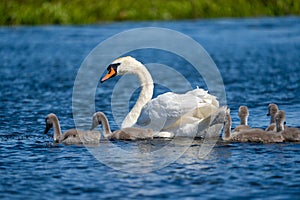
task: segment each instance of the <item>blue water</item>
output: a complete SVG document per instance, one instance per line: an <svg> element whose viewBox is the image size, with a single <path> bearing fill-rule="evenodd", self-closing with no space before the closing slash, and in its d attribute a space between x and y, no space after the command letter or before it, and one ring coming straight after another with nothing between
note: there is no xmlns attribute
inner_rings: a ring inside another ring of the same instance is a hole
<svg viewBox="0 0 300 200"><path fill-rule="evenodd" d="M241 197L256 199L268 197L272 199L295 199L300 197L300 144L294 143L270 144L247 144L218 142L207 157L201 160L197 156L201 142L197 140L183 156L166 167L144 174L128 173L111 168L96 159L86 147L78 145L72 146L54 145L50 136L42 134L45 126L44 118L51 111L59 116L63 130L74 127L72 108L72 96L74 80L81 64L95 46L109 37L122 31L133 28L154 26L168 28L184 33L199 42L212 57L221 73L225 86L227 103L231 110L234 126L238 124L237 112L239 105L247 105L250 110L249 124L254 127L265 128L270 120L266 117L268 103L274 102L287 112L287 126L300 127L300 58L300 17L286 17L284 18L227 19L170 22L117 23L105 25L83 26L0 27L0 34L0 167L0 199L60 199L141 198L180 199L229 199ZM102 142L100 146L104 150L116 145L124 149L135 149L141 146L145 149L155 149L169 142L158 140L145 142ZM159 52L150 53L134 52L134 56L143 61L159 61L162 57L163 63L181 70L183 66L179 58L175 63L169 55ZM118 128L110 111L110 100L99 96L99 89L96 98L96 109L106 112L114 130ZM189 77L194 81L205 88L205 84L197 77ZM156 87L155 95L164 92L165 87ZM130 163L122 163L121 159L119 165L134 164L134 160Z"/></svg>

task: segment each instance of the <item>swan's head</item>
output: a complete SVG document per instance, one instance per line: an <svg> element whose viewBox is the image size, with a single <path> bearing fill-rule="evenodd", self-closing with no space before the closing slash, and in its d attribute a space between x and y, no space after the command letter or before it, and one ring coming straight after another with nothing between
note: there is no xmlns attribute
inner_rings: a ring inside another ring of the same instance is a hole
<svg viewBox="0 0 300 200"><path fill-rule="evenodd" d="M249 115L248 107L246 106L240 106L239 108L238 115L240 119L245 118L247 118Z"/></svg>
<svg viewBox="0 0 300 200"><path fill-rule="evenodd" d="M268 116L275 116L278 111L278 106L277 105L272 103L273 104L269 104L268 109L267 117Z"/></svg>
<svg viewBox="0 0 300 200"><path fill-rule="evenodd" d="M110 64L107 68L107 74L101 79L101 83L115 76L120 75L136 73L142 65L141 63L134 58L130 56L125 56L127 57L122 57L117 59Z"/></svg>
<svg viewBox="0 0 300 200"><path fill-rule="evenodd" d="M102 124L102 120L105 120L106 117L104 113L100 112L97 112L93 114L92 125L91 130L92 130L97 127L97 126Z"/></svg>
<svg viewBox="0 0 300 200"><path fill-rule="evenodd" d="M44 132L46 135L53 126L54 120L57 120L57 116L55 114L51 113L47 115L45 119L46 127Z"/></svg>

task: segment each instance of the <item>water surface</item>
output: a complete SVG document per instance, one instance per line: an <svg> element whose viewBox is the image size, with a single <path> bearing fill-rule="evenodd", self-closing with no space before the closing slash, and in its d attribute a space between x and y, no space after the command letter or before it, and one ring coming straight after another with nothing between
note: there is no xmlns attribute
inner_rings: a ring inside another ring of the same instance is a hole
<svg viewBox="0 0 300 200"><path fill-rule="evenodd" d="M269 144L246 144L218 142L209 155L202 160L197 157L201 141L195 141L189 150L179 159L164 168L146 174L136 174L121 172L111 168L98 161L84 146L77 145L73 146L54 145L50 136L43 134L45 124L44 117L51 111L59 116L63 130L74 127L72 116L72 91L77 72L84 59L98 43L117 33L131 28L155 26L173 29L188 35L200 43L212 57L220 70L226 90L227 103L231 110L234 126L238 124L237 112L239 105L247 105L250 110L249 124L254 127L265 128L270 120L266 117L268 103L274 102L287 112L287 126L300 127L299 119L300 111L300 30L299 26L300 18L296 17L280 18L230 19L171 22L118 23L109 25L81 26L4 27L0 27L0 101L0 198L5 199L18 199L22 198L39 199L50 199L141 198L182 199L186 198L227 199L242 197L256 199L268 197L274 199L294 199L300 196L300 145L295 143ZM161 52L137 52L132 55L144 62L160 62L173 67L179 71L184 71L185 62L181 59L174 60L169 54ZM135 149L141 146L143 150L158 147L169 141L155 141L100 143L103 150L116 145L124 149ZM97 89L96 102L96 109L105 111L114 130L118 128L117 124L113 119L110 111L110 97L104 98L102 86ZM204 81L191 75L193 86L198 85L206 87ZM165 92L166 88L157 86L155 95ZM106 93L110 94L111 88L107 85ZM129 165L134 163L124 163L120 161L119 165Z"/></svg>

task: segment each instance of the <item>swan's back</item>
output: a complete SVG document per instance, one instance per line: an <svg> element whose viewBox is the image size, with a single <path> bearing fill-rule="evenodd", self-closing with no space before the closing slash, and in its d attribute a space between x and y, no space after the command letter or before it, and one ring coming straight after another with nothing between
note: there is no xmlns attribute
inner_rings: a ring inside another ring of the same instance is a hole
<svg viewBox="0 0 300 200"><path fill-rule="evenodd" d="M72 129L68 130L61 136L61 137L59 141L60 143L69 144L88 144L99 143L100 139L100 132L98 131L87 131Z"/></svg>
<svg viewBox="0 0 300 200"><path fill-rule="evenodd" d="M272 123L264 130L269 131L276 131L276 123Z"/></svg>
<svg viewBox="0 0 300 200"><path fill-rule="evenodd" d="M233 141L244 142L255 142L270 143L283 142L283 138L281 134L276 132L268 132L261 129L257 129L255 128L253 129L245 130L232 135L232 139Z"/></svg>
<svg viewBox="0 0 300 200"><path fill-rule="evenodd" d="M153 99L144 106L138 119L136 124L139 126L149 126L149 128L153 128L155 131L155 127L158 127L160 130L169 128L173 125L179 120L186 117L193 117L201 120L209 116L213 113L216 112L219 106L219 102L217 101L215 96L208 94L208 92L202 89L197 88L184 94L179 94L168 92L158 96L157 98Z"/></svg>
<svg viewBox="0 0 300 200"><path fill-rule="evenodd" d="M237 125L233 131L234 132L240 132L246 130L251 129L251 127L247 125L238 125L238 127Z"/></svg>
<svg viewBox="0 0 300 200"><path fill-rule="evenodd" d="M300 130L297 128L293 128L285 127L284 131L282 131L282 134L285 141L290 142L300 142Z"/></svg>

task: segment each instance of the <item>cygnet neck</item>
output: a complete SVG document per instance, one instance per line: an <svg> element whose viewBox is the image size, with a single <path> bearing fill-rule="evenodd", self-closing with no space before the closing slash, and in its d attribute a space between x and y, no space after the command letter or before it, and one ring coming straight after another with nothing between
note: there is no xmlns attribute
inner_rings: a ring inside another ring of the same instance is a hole
<svg viewBox="0 0 300 200"><path fill-rule="evenodd" d="M231 136L231 118L230 114L226 114L225 118L226 117L225 121L224 130L224 135L223 139L229 139Z"/></svg>
<svg viewBox="0 0 300 200"><path fill-rule="evenodd" d="M57 116L54 114L52 113L47 116L51 119L51 120L53 127L54 131L54 135L53 136L54 141L59 141L60 138L62 134L61 130L60 123Z"/></svg>
<svg viewBox="0 0 300 200"><path fill-rule="evenodd" d="M103 129L103 133L106 138L108 136L111 135L111 131L108 120L105 114L101 112L97 112L96 114L98 122L99 125L101 122Z"/></svg>

